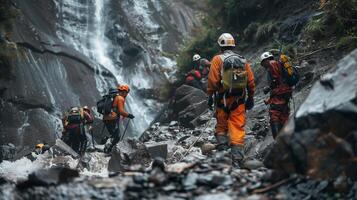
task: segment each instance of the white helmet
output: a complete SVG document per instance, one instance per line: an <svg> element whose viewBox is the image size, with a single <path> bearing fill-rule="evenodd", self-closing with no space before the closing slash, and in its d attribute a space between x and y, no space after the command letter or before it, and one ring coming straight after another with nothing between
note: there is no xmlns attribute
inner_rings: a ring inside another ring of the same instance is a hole
<svg viewBox="0 0 357 200"><path fill-rule="evenodd" d="M224 47L235 47L235 41L233 36L229 33L224 33L218 38L218 42L219 46Z"/></svg>
<svg viewBox="0 0 357 200"><path fill-rule="evenodd" d="M261 56L260 58L261 62L266 59L269 58L274 58L273 54L270 52L264 52Z"/></svg>
<svg viewBox="0 0 357 200"><path fill-rule="evenodd" d="M193 57L193 61L197 61L202 58L201 57L199 54L195 54Z"/></svg>

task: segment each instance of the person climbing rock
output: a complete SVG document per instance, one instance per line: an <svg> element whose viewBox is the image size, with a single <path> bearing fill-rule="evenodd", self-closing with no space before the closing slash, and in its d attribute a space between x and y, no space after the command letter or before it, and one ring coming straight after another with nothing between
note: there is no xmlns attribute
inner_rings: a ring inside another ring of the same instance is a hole
<svg viewBox="0 0 357 200"><path fill-rule="evenodd" d="M62 140L66 143L75 151L79 154L83 154L84 153L86 149L87 139L85 132L85 127L83 127L87 124L93 123L93 116L84 109L79 107L72 107L64 116L62 120L63 125Z"/></svg>
<svg viewBox="0 0 357 200"><path fill-rule="evenodd" d="M273 54L269 52L266 52L261 55L261 65L266 69L268 78L269 86L264 88L264 93L266 94L270 92L270 98L267 100L265 100L265 103L270 106L269 110L270 120L270 124L273 137L276 138L276 137L281 129L287 121L289 117L290 113L289 102L292 96L292 87L285 83L283 75L283 68L282 64L275 60Z"/></svg>
<svg viewBox="0 0 357 200"><path fill-rule="evenodd" d="M119 142L120 138L119 126L120 116L132 119L134 118L134 115L129 113L125 111L124 106L125 108L125 100L127 96L130 91L130 89L128 85L119 85L117 88L118 92L114 97L112 103L111 110L109 114L103 115L103 121L107 129L111 136L111 142L107 143L104 150L107 153L111 152L112 148Z"/></svg>
<svg viewBox="0 0 357 200"><path fill-rule="evenodd" d="M195 54L193 57L193 63L194 69L199 70L203 79L207 78L211 64L206 58L202 58L199 54Z"/></svg>
<svg viewBox="0 0 357 200"><path fill-rule="evenodd" d="M191 68L193 69L189 71L186 75L185 84L202 90L201 75L200 71L194 68Z"/></svg>
<svg viewBox="0 0 357 200"><path fill-rule="evenodd" d="M222 51L212 59L210 71L208 77L208 84L207 93L209 97L208 100L208 105L212 108L213 103L216 102L216 117L217 121L215 133L217 144L217 150L225 150L230 144L232 157L232 162L235 167L240 168L243 163L243 152L245 132L244 128L246 117L245 115L246 111L252 109L254 105L254 97L255 87L254 76L250 66L246 59L233 51L235 47L235 41L232 35L228 33L223 33L218 39L218 43Z"/></svg>

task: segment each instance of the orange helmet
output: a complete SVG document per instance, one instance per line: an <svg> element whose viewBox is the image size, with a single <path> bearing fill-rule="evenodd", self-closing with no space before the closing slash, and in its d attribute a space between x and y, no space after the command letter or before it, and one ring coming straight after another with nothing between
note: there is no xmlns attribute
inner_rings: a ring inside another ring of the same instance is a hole
<svg viewBox="0 0 357 200"><path fill-rule="evenodd" d="M118 88L119 91L125 91L129 93L130 91L130 89L128 85L119 85Z"/></svg>

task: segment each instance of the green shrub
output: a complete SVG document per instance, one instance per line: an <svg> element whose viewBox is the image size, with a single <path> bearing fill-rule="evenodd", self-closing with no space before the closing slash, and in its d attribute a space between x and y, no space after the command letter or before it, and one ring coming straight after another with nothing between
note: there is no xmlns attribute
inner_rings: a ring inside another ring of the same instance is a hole
<svg viewBox="0 0 357 200"><path fill-rule="evenodd" d="M304 32L305 30L305 33L315 39L317 39L326 36L327 27L326 27L324 18L322 16L321 18L313 19L310 20L306 26Z"/></svg>
<svg viewBox="0 0 357 200"><path fill-rule="evenodd" d="M256 34L258 29L260 25L259 23L254 22L250 24L249 24L247 28L244 30L243 35L244 33L244 38L249 41L253 41L255 37L255 33Z"/></svg>
<svg viewBox="0 0 357 200"><path fill-rule="evenodd" d="M272 38L274 35L275 32L276 34L278 30L277 27L276 23L275 23L271 21L264 24L259 25L255 35L255 38L256 42L264 42L270 40L272 40Z"/></svg>
<svg viewBox="0 0 357 200"><path fill-rule="evenodd" d="M183 46L187 47L181 50L177 59L178 69L179 67L179 72L183 74L190 70L192 67L192 56L196 53L200 54L202 58L203 57L207 57L205 58L210 59L219 51L219 48L216 42L218 37L220 33L216 29L212 29L208 30L205 29L197 36L191 41L190 41L185 45Z"/></svg>
<svg viewBox="0 0 357 200"><path fill-rule="evenodd" d="M337 43L336 48L340 50L346 49L344 50L349 50L349 51L354 49L357 48L357 37L355 36L348 36L340 38L338 42Z"/></svg>

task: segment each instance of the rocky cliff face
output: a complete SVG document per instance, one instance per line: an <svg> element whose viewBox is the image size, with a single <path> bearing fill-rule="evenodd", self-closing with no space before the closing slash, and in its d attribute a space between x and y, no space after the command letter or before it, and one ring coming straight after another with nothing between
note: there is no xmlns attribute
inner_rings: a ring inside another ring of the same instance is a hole
<svg viewBox="0 0 357 200"><path fill-rule="evenodd" d="M61 0L41 1L29 0L25 1L14 0L6 2L12 7L16 8L18 14L11 32L3 42L11 44L15 50L15 56L9 60L9 74L5 77L1 77L0 136L0 143L11 142L21 146L32 145L39 140L49 142L53 140L61 128L60 119L61 113L71 106L82 105L94 106L99 97L118 83L129 83L133 88L128 100L128 110L136 114L135 125L131 124L131 133L136 136L145 129L155 116L155 110L160 109L161 105L157 100L143 98L140 91L155 90L162 87L172 79L175 72L175 62L171 59L162 55L162 51L171 52L175 51L186 36L190 35L194 27L199 25L196 14L191 7L178 0L169 2L157 0L145 1L111 1L93 0L85 1ZM1 36L6 35L3 30Z"/></svg>

